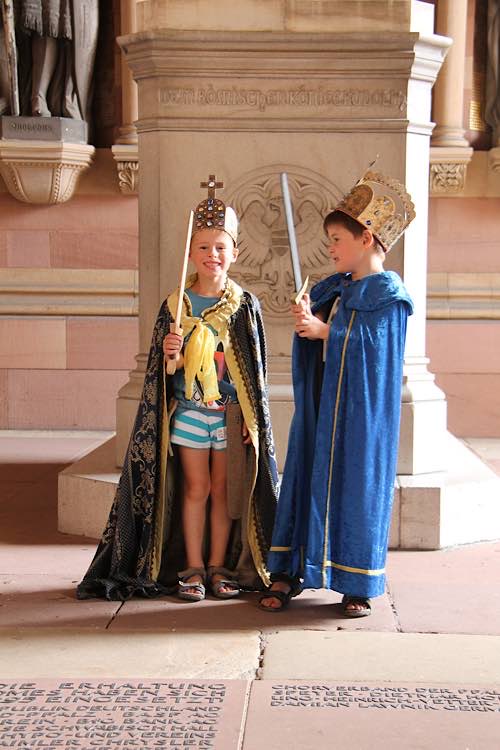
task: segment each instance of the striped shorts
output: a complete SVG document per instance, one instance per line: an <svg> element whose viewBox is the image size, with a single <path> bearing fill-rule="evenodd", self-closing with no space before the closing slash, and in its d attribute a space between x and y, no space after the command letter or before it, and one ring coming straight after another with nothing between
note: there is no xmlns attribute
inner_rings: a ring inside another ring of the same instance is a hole
<svg viewBox="0 0 500 750"><path fill-rule="evenodd" d="M222 450L226 449L226 415L224 411L214 411L214 415L201 412L197 409L187 409L178 406L174 413L173 424L171 431L171 443L181 446L198 449L205 449Z"/></svg>

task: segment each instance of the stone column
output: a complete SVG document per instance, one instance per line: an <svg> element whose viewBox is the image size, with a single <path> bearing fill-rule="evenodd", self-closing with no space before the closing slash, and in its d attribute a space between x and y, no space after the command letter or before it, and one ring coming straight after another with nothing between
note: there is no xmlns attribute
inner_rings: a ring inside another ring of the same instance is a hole
<svg viewBox="0 0 500 750"><path fill-rule="evenodd" d="M139 166L138 159L138 141L135 123L138 117L138 98L137 85L127 64L124 56L122 53L121 70L122 110L122 122L116 143L112 148L113 153L117 166L119 185L121 192L125 194L136 194L138 189ZM121 0L120 8L121 18L121 31L123 35L135 33L137 29L136 8L136 0Z"/></svg>
<svg viewBox="0 0 500 750"><path fill-rule="evenodd" d="M464 136L463 119L467 12L467 0L440 0L437 6L436 29L437 33L452 38L453 44L447 56L434 89L433 116L436 124L431 141L431 191L433 195L460 193L465 185L466 170L473 152Z"/></svg>

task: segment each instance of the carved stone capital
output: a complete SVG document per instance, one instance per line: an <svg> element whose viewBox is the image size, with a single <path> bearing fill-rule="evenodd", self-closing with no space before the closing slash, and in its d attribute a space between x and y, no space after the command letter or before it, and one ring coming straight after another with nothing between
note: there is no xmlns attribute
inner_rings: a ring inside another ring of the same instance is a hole
<svg viewBox="0 0 500 750"><path fill-rule="evenodd" d="M112 148L112 152L117 166L119 186L121 192L126 195L137 195L139 187L139 165L138 148L137 143L133 144L115 144Z"/></svg>
<svg viewBox="0 0 500 750"><path fill-rule="evenodd" d="M59 141L55 142L4 140L0 142L0 172L11 195L22 202L37 204L56 204L66 202L73 196L80 173L90 165L95 150L93 146Z"/></svg>
<svg viewBox="0 0 500 750"><path fill-rule="evenodd" d="M500 173L500 145L489 150L488 155L488 162L490 170L496 173Z"/></svg>
<svg viewBox="0 0 500 750"><path fill-rule="evenodd" d="M472 160L473 148L434 147L430 147L430 190L431 196L458 194L464 190L466 177L467 165Z"/></svg>

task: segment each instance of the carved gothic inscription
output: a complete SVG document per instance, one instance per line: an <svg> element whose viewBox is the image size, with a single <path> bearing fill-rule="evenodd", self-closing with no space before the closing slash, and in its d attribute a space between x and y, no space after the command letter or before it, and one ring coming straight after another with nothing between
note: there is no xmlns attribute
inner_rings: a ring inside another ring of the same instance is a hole
<svg viewBox="0 0 500 750"><path fill-rule="evenodd" d="M430 711L500 713L500 689L482 687L472 688L465 686L454 687L432 686L365 685L309 683L305 684L273 684L269 703L273 707L284 707L334 709L338 708L398 711Z"/></svg>
<svg viewBox="0 0 500 750"><path fill-rule="evenodd" d="M279 179L281 170L288 173L290 191L293 204L296 234L301 260L302 277L309 275L311 285L333 271L322 226L323 218L340 200L342 193L337 187L312 171L301 168L277 166L244 175L236 186L225 197L226 202L233 206L240 220L239 239L240 252L237 263L231 268L231 276L242 285L257 295L266 315L288 320L290 301L294 288L289 246Z"/></svg>
<svg viewBox="0 0 500 750"><path fill-rule="evenodd" d="M105 681L55 681L42 680L34 682L0 682L0 748L70 748L84 750L107 748L199 748L236 747L244 702L246 685L245 681L218 682L109 680Z"/></svg>
<svg viewBox="0 0 500 750"><path fill-rule="evenodd" d="M406 107L406 95L402 90L389 88L370 89L358 88L329 88L325 86L310 86L300 85L288 88L249 88L237 86L216 86L210 84L206 86L160 87L159 92L159 102L166 106L237 107L256 110L262 113L275 107L310 108L315 109L323 107L348 108L372 108L376 107L403 112Z"/></svg>

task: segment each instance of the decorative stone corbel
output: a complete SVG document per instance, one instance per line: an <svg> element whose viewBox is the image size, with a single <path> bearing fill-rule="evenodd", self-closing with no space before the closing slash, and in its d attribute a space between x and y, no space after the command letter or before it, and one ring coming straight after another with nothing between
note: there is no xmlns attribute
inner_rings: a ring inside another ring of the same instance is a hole
<svg viewBox="0 0 500 750"><path fill-rule="evenodd" d="M93 146L80 143L71 143L60 141L33 141L13 140L0 140L0 173L10 194L15 198L23 202L37 204L54 204L66 202L73 196L80 173L90 165L95 150Z"/></svg>
<svg viewBox="0 0 500 750"><path fill-rule="evenodd" d="M445 146L431 146L430 151L430 192L431 196L451 194L458 194L464 191L467 166L472 158L473 152L472 148Z"/></svg>
<svg viewBox="0 0 500 750"><path fill-rule="evenodd" d="M464 190L467 166L472 159L473 151L465 137L463 125L463 109L464 91L467 18L468 9L467 0L440 0L436 13L436 31L453 39L453 43L447 54L434 88L433 115L436 125L431 139L430 158L430 196L459 194Z"/></svg>
<svg viewBox="0 0 500 750"><path fill-rule="evenodd" d="M490 170L496 173L500 173L500 146L497 146L489 150L488 158L489 166Z"/></svg>
<svg viewBox="0 0 500 750"><path fill-rule="evenodd" d="M119 186L121 192L126 195L136 195L138 191L139 170L138 153L138 142L137 131L134 123L138 118L138 100L137 85L122 53L121 68L122 98L122 124L119 130L117 141L112 147L112 152L117 166ZM120 0L121 24L121 31L122 35L134 33L137 29L136 8L136 0Z"/></svg>
<svg viewBox="0 0 500 750"><path fill-rule="evenodd" d="M138 148L137 144L116 144L112 146L112 151L114 159L117 164L118 177L120 190L123 194L130 195L134 195L138 193L139 174L139 167Z"/></svg>

